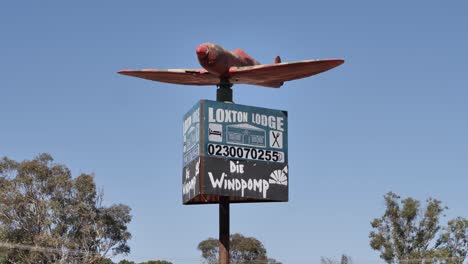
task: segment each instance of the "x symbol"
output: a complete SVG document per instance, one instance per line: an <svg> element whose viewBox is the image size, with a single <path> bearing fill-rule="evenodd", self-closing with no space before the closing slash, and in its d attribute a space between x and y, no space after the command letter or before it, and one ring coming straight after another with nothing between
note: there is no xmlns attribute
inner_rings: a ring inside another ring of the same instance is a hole
<svg viewBox="0 0 468 264"><path fill-rule="evenodd" d="M272 144L273 147L275 144L275 142L277 146L280 147L278 140L278 139L280 135L280 133L275 134L275 132L272 132L272 134L274 138L274 142Z"/></svg>

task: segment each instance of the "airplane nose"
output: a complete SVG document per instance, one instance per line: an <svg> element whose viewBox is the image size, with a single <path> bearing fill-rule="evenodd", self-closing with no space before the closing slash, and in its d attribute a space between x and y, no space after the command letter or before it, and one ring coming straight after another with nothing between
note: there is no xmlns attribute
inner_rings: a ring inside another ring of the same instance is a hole
<svg viewBox="0 0 468 264"><path fill-rule="evenodd" d="M196 52L199 59L203 59L207 57L209 52L209 50L207 46L205 45L201 45L197 47Z"/></svg>

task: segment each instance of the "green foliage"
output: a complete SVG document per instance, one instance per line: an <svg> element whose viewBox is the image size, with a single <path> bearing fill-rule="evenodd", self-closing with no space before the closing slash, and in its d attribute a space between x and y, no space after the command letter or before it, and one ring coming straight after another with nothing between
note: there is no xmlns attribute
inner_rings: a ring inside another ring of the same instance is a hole
<svg viewBox="0 0 468 264"><path fill-rule="evenodd" d="M282 264L282 263L273 258L268 258L266 263L269 264Z"/></svg>
<svg viewBox="0 0 468 264"><path fill-rule="evenodd" d="M118 264L137 264L135 262L127 260L124 259L124 260L119 261Z"/></svg>
<svg viewBox="0 0 468 264"><path fill-rule="evenodd" d="M208 239L201 241L198 246L198 250L202 251L202 256L206 262L206 263L211 264L217 263L218 261L219 252L218 247L218 240L214 238L208 238Z"/></svg>
<svg viewBox="0 0 468 264"><path fill-rule="evenodd" d="M370 224L374 230L369 234L370 242L370 246L381 253L380 257L388 263L433 263L434 259L439 260L444 260L444 263L462 263L467 253L467 223L465 219L459 218L449 221L448 227L441 229L439 222L443 213L447 208L442 206L440 201L432 198L427 199L425 208L421 208L421 203L413 198L407 198L403 200L395 193L389 192L384 196L386 208L384 215L382 217L374 219ZM442 233L437 240L435 239L442 229Z"/></svg>
<svg viewBox="0 0 468 264"><path fill-rule="evenodd" d="M352 264L352 260L351 257L348 256L343 254L341 258L341 262L339 263L344 264Z"/></svg>
<svg viewBox="0 0 468 264"><path fill-rule="evenodd" d="M0 248L0 264L8 264L7 260L7 256L8 252L6 249L2 248Z"/></svg>
<svg viewBox="0 0 468 264"><path fill-rule="evenodd" d="M400 200L399 196L391 192L384 196L386 207L386 211L382 217L374 219L371 224L375 230L370 233L370 244L373 249L381 252L381 258L388 263L401 262L407 259L419 259L425 256L430 242L434 239L435 235L440 228L439 223L439 219L445 208L442 207L440 201L432 199L427 199L427 205L423 212L421 217L419 217L420 207L420 202L410 198Z"/></svg>
<svg viewBox="0 0 468 264"><path fill-rule="evenodd" d="M351 257L344 254L341 257L340 261L330 258L325 257L321 257L321 264L351 264L353 263Z"/></svg>
<svg viewBox="0 0 468 264"><path fill-rule="evenodd" d="M467 256L468 250L468 219L458 217L453 219L448 222L448 226L443 229L442 233L436 243L436 248L440 249L443 252L445 252L446 257L455 259L459 262L456 263L462 263Z"/></svg>
<svg viewBox="0 0 468 264"><path fill-rule="evenodd" d="M156 261L150 261L142 262L139 264L172 264L172 262L162 260L158 260Z"/></svg>
<svg viewBox="0 0 468 264"><path fill-rule="evenodd" d="M114 264L112 260L107 258L100 258L102 259L98 259L93 262L93 263L100 264Z"/></svg>
<svg viewBox="0 0 468 264"><path fill-rule="evenodd" d="M230 236L230 262L234 264L244 264L255 262L255 263L276 264L281 263L271 258L267 258L266 251L262 243L258 240L252 237L245 237L242 235L237 233ZM198 248L202 253L202 256L205 262L205 263L212 264L218 263L219 252L218 251L218 240L213 238L209 238L199 243Z"/></svg>
<svg viewBox="0 0 468 264"><path fill-rule="evenodd" d="M149 260L151 261L147 261L139 263L140 264L171 264L173 263L168 261L162 260ZM117 264L136 264L136 262L127 260L122 260Z"/></svg>
<svg viewBox="0 0 468 264"><path fill-rule="evenodd" d="M128 206L120 204L107 207L102 206L102 193L97 191L93 176L88 174L82 174L73 179L70 171L66 166L53 163L52 157L48 154L42 154L30 161L17 162L4 157L0 162L0 241L12 245L6 254L6 259L12 263L110 263L106 257L110 257L120 254L127 254L130 250L126 241L132 237L127 228L127 224L131 221L130 210Z"/></svg>

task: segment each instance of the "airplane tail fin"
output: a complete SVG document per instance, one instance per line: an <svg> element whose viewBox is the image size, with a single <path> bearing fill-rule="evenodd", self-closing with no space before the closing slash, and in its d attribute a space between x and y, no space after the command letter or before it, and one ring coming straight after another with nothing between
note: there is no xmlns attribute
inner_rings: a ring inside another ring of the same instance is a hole
<svg viewBox="0 0 468 264"><path fill-rule="evenodd" d="M274 83L265 83L265 86L270 87L277 88L281 87L284 83L285 82L278 82ZM281 59L280 56L276 56L274 60L274 64L276 64L281 63Z"/></svg>
<svg viewBox="0 0 468 264"><path fill-rule="evenodd" d="M281 59L280 56L276 56L274 60L274 63L277 64L277 63L281 63Z"/></svg>

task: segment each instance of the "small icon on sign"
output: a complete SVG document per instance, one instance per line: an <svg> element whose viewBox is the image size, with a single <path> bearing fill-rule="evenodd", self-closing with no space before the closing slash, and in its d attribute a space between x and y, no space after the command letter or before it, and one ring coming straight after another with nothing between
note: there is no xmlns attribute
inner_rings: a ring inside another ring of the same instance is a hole
<svg viewBox="0 0 468 264"><path fill-rule="evenodd" d="M265 147L266 145L265 138L266 140L266 134L265 130L251 125L246 123L241 123L243 124L229 125L227 126L226 131L227 136L226 139L227 143L239 145L243 145L255 147Z"/></svg>
<svg viewBox="0 0 468 264"><path fill-rule="evenodd" d="M215 135L222 136L222 132L220 131L213 130L209 129L209 135Z"/></svg>
<svg viewBox="0 0 468 264"><path fill-rule="evenodd" d="M278 131L272 131L271 129L270 134L270 139L269 137L270 147L273 148L282 149L283 147L283 137L282 132Z"/></svg>
<svg viewBox="0 0 468 264"><path fill-rule="evenodd" d="M209 124L208 133L208 137L209 141L218 142L222 142L222 125L220 124L211 123Z"/></svg>
<svg viewBox="0 0 468 264"><path fill-rule="evenodd" d="M287 185L288 176L287 178L288 169L286 165L283 169L284 170L277 170L273 171L270 175L269 183L272 184L276 184L288 186Z"/></svg>

